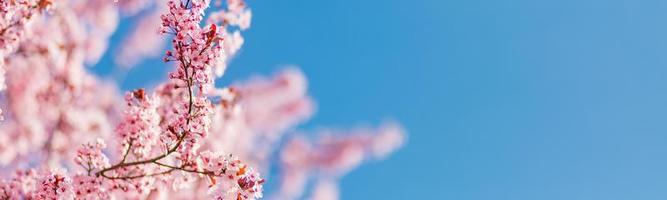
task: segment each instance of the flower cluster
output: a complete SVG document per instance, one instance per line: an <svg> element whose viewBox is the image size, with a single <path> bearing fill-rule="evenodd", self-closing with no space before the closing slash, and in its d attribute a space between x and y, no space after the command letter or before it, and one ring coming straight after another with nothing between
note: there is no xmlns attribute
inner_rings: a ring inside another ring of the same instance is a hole
<svg viewBox="0 0 667 200"><path fill-rule="evenodd" d="M18 199L19 194L17 192L16 188L17 186L13 183L6 183L5 181L1 181L3 182L0 182L0 198L10 200Z"/></svg>
<svg viewBox="0 0 667 200"><path fill-rule="evenodd" d="M223 48L226 59L232 58L241 48L244 42L244 39L241 35L241 31L248 29L250 27L252 14L250 8L249 10L243 0L227 0L227 9L212 13L208 19L208 23L213 24L219 24L221 28L220 32L224 40ZM214 66L216 66L214 70L217 76L222 76L227 66L227 60L223 59Z"/></svg>
<svg viewBox="0 0 667 200"><path fill-rule="evenodd" d="M401 128L390 124L374 130L354 130L341 137L326 131L320 140L312 142L296 133L291 137L286 137L296 126L311 118L316 105L307 92L307 80L300 70L289 68L271 77L257 77L222 88L215 88L215 79L223 75L230 58L237 54L244 41L240 33L250 27L251 11L243 0L230 0L213 3L208 0L169 0L165 2L148 0L121 0L116 3L105 0L62 0L13 0L0 2L0 57L7 74L7 88L0 104L5 110L7 120L0 124L0 164L4 172L15 171L13 175L0 180L0 199L215 199L234 200L257 199L267 196L263 190L266 181L260 174L273 174L272 166L280 165L278 191L268 196L278 199L296 199L306 192L314 199L337 199L337 179L365 160L382 158L402 145L404 139ZM85 66L96 64L107 49L108 40L123 14L142 18L117 55L117 61L127 59L128 66L159 49L162 40L155 36L155 30L171 38L171 47L164 56L164 61L175 66L165 82L152 89L139 89L126 93L123 99L115 87L88 72ZM305 185L310 180L316 181L312 191L307 192ZM50 7L43 18L35 14ZM211 7L222 7L211 12L204 12ZM271 159L278 152L280 159ZM69 169L71 173L57 169Z"/></svg>
<svg viewBox="0 0 667 200"><path fill-rule="evenodd" d="M142 158L149 157L153 146L157 143L160 133L159 125L160 117L157 112L157 107L160 103L158 98L154 96L148 96L142 88L133 92L127 93L125 97L128 107L125 111L123 121L116 127L116 132L122 141L123 149L132 149L132 153L136 156Z"/></svg>
<svg viewBox="0 0 667 200"><path fill-rule="evenodd" d="M19 197L25 196L35 188L36 184L36 179L38 176L36 170L17 170L13 176L10 180L0 180L0 199L6 199L17 200L21 198Z"/></svg>
<svg viewBox="0 0 667 200"><path fill-rule="evenodd" d="M240 98L240 102L248 116L244 117L247 122L255 131L269 134L277 132L281 132L311 117L314 111L314 104L310 97L307 96L307 82L305 77L301 71L292 68L288 68L280 72L270 79L258 77L246 83L240 83L237 87Z"/></svg>
<svg viewBox="0 0 667 200"><path fill-rule="evenodd" d="M34 15L50 7L52 1L48 0L18 0L14 1L0 1L0 92L6 88L5 83L5 57L14 52L19 44L20 40L28 34L30 22L35 18ZM2 115L2 111L0 108L0 121L4 119Z"/></svg>
<svg viewBox="0 0 667 200"><path fill-rule="evenodd" d="M0 1L0 52L7 53L15 50L19 43L19 41L26 33L29 27L30 23L33 19L35 14L50 7L52 3L50 0L15 0L11 1Z"/></svg>
<svg viewBox="0 0 667 200"><path fill-rule="evenodd" d="M96 44L106 40L102 35L106 35L113 20L103 17L113 5L109 2L105 3L95 0L93 1L58 1L44 17L33 16L32 26L27 27L30 34L30 39L21 40L15 52L4 58L7 77L7 89L4 93L7 100L1 105L5 110L5 121L1 123L0 146L0 165L21 162L65 163L72 166L76 147L85 142L109 135L112 130L115 114L116 88L107 82L99 80L94 75L87 73L84 63L94 58L93 53L100 50L93 50ZM89 11L99 14L94 17L85 17ZM95 19L101 19L107 23L92 23ZM83 9L87 12L78 12Z"/></svg>
<svg viewBox="0 0 667 200"><path fill-rule="evenodd" d="M103 185L104 178L100 177L96 177L87 175L83 175L75 175L72 182L74 195L76 196L76 199L91 199L89 200L98 199L110 199L109 194L107 190Z"/></svg>
<svg viewBox="0 0 667 200"><path fill-rule="evenodd" d="M213 80L211 76L212 65L218 63L224 58L220 44L222 39L218 34L218 27L213 23L206 28L202 28L198 25L203 19L204 11L209 5L208 0L190 0L185 2L174 0L168 1L169 13L162 15L162 28L160 29L162 33L169 33L175 35L172 41L173 51L167 51L164 61L177 61L177 71L170 73L170 79L179 80L182 84L190 86L197 86L200 97L212 86Z"/></svg>
<svg viewBox="0 0 667 200"><path fill-rule="evenodd" d="M99 139L94 143L89 143L82 145L82 147L77 150L77 155L75 159L76 164L77 164L84 168L89 173L94 170L102 169L109 166L109 161L107 157L102 153L102 149L106 148L106 145L103 140Z"/></svg>
<svg viewBox="0 0 667 200"><path fill-rule="evenodd" d="M123 156L116 164L99 170L94 174L113 180L112 185L126 192L130 190L140 194L149 193L153 184L159 180L175 183L185 182L191 179L189 173L204 176L211 182L211 188L220 188L216 193L220 197L239 199L253 199L261 197L263 180L248 166L232 156L222 157L209 151L200 151L202 141L208 136L211 125L212 104L205 94L213 85L211 74L211 64L222 57L220 45L222 41L216 33L217 29L215 25L210 25L205 29L199 26L209 1L168 1L169 12L161 17L163 26L162 30L169 30L175 35L172 43L173 51L167 51L165 62L176 62L176 71L170 73L170 82L160 87L156 93L149 97L144 90L137 90L125 96L129 106L124 119L116 130L122 141ZM178 171L187 173L177 178L167 176ZM215 168L211 163L216 163L219 168Z"/></svg>
<svg viewBox="0 0 667 200"><path fill-rule="evenodd" d="M314 103L307 93L307 82L303 72L293 68L288 68L276 74L272 77L264 77L256 76L247 81L237 82L230 88L216 90L211 93L220 99L220 106L216 106L213 118L216 123L212 128L212 132L221 134L214 134L211 140L207 140L206 147L220 151L233 152L245 160L258 166L267 166L272 153L285 133L294 127L307 120L314 112Z"/></svg>
<svg viewBox="0 0 667 200"><path fill-rule="evenodd" d="M282 168L280 190L276 195L276 199L297 199L304 193L307 181L312 180L316 181L315 191L311 192L311 199L331 199L332 194L338 194L337 186L333 183L340 177L366 160L373 159L381 159L397 149L404 143L403 129L392 122L375 129L362 128L345 132L328 130L319 134L323 137L316 141L309 141L301 136L289 140L281 154ZM334 137L334 135L347 135L343 137Z"/></svg>
<svg viewBox="0 0 667 200"><path fill-rule="evenodd" d="M200 154L202 164L201 168L209 174L211 185L224 188L223 190L218 190L217 199L233 199L240 198L244 199L251 198L262 198L262 184L265 182L254 172L253 168L249 167L233 156L231 155L222 155L218 153L207 151ZM219 186L216 183L217 177L221 177L223 179L229 179L231 184L222 184Z"/></svg>
<svg viewBox="0 0 667 200"><path fill-rule="evenodd" d="M73 195L72 184L71 180L67 177L61 172L45 172L38 181L37 187L32 197L36 199L55 200L60 200L73 199Z"/></svg>

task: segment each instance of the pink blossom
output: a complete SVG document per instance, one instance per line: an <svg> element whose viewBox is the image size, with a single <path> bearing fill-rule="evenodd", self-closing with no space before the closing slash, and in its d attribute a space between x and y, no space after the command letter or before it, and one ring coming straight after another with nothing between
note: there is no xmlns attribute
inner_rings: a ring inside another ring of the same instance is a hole
<svg viewBox="0 0 667 200"><path fill-rule="evenodd" d="M30 27L31 23L39 12L50 8L51 4L50 0L20 0L16 1L0 1L0 92L6 88L5 83L5 67L6 69L5 57L11 55L15 51L19 44L21 39L30 34ZM0 111L0 121L5 119Z"/></svg>
<svg viewBox="0 0 667 200"><path fill-rule="evenodd" d="M103 140L97 139L95 143L88 143L83 145L83 147L77 150L77 155L75 159L76 163L86 169L89 173L93 170L98 170L109 166L109 161L107 157L102 153L102 149L106 148L106 145Z"/></svg>
<svg viewBox="0 0 667 200"><path fill-rule="evenodd" d="M110 197L106 188L103 184L104 179L101 177L97 177L79 174L74 176L72 183L73 187L73 191L77 199L86 200L110 199Z"/></svg>
<svg viewBox="0 0 667 200"><path fill-rule="evenodd" d="M228 179L229 182L217 184L217 179L213 176L209 176L212 189L215 190L216 198L221 199L234 199L238 198L247 199L257 199L262 197L262 185L264 180L260 178L258 173L254 172L253 168L247 166L232 155L228 155L224 156L213 152L206 151L201 153L202 170L211 172L213 175L221 177L221 179Z"/></svg>
<svg viewBox="0 0 667 200"><path fill-rule="evenodd" d="M18 182L14 181L12 181L0 180L0 198L4 199L13 200L19 200L21 195L20 194L20 186Z"/></svg>
<svg viewBox="0 0 667 200"><path fill-rule="evenodd" d="M36 199L47 199L60 200L73 199L74 195L72 189L72 184L71 179L65 176L63 172L55 171L57 172L46 171L38 180L37 188L31 196Z"/></svg>
<svg viewBox="0 0 667 200"><path fill-rule="evenodd" d="M18 0L14 1L0 1L0 52L5 53L14 52L20 41L26 34L28 32L29 26L34 19L36 14L43 10L47 9L51 6L52 2L48 0Z"/></svg>
<svg viewBox="0 0 667 200"><path fill-rule="evenodd" d="M74 0L54 1L53 7L49 0L18 0L0 3L0 27L10 27L0 34L0 62L6 76L6 98L2 102L6 119L0 125L0 177L0 199L258 199L263 197L265 180L260 174L269 174L273 160L270 156L279 153L281 167L279 189L273 196L282 199L300 198L304 193L310 180L316 184L311 193L313 199L336 199L338 192L337 180L350 170L367 160L384 158L403 144L404 136L399 126L390 124L377 129L361 129L339 133L324 131L320 139L312 141L299 135L284 142L285 135L310 118L315 110L314 102L307 93L307 82L303 73L293 68L286 69L270 77L256 77L221 88L215 88L215 79L223 74L230 58L237 54L244 41L241 32L250 26L251 12L243 0L227 0L224 8L211 11L203 26L205 10L211 8L209 0L170 0L159 6L155 13L141 23L132 38L127 40L118 58L137 61L152 52L161 39L139 40L153 28L173 39L163 59L174 68L165 82L152 89L138 89L127 93L122 101L117 88L89 72L85 66L95 64L106 51L111 34L116 30L121 12L130 15L148 7L152 1L132 0L116 3L103 0L78 1ZM45 8L50 8L47 17L38 17ZM27 165L38 169L18 169Z"/></svg>
<svg viewBox="0 0 667 200"><path fill-rule="evenodd" d="M314 111L314 104L311 99L307 94L307 82L302 72L293 68L288 68L268 79L261 77L255 77L248 81L240 83L236 86L239 92L240 103L247 115L245 119L251 128L259 132L269 133L274 132L281 132L302 122L311 117Z"/></svg>
<svg viewBox="0 0 667 200"><path fill-rule="evenodd" d="M114 62L126 68L130 68L140 62L143 58L148 57L158 56L165 45L165 39L161 37L158 37L158 31L161 26L161 15L167 8L166 4L160 4L155 7L157 7L141 18L131 32L129 36L124 39L123 43L118 50L114 59ZM139 1L128 1L131 2L141 2Z"/></svg>
<svg viewBox="0 0 667 200"><path fill-rule="evenodd" d="M159 125L160 117L158 114L156 109L160 102L159 98L154 95L146 95L144 90L140 89L130 93L127 93L125 97L128 107L124 114L123 120L116 128L116 132L121 139L123 148L121 149L133 149L132 153L136 156L142 158L150 156L152 148L158 141L160 132Z"/></svg>
<svg viewBox="0 0 667 200"><path fill-rule="evenodd" d="M13 142L0 141L0 148L12 150L2 152L2 161L6 164L10 158L18 162L22 157L30 154L43 155L49 162L58 163L62 162L73 163L73 148L90 139L103 136L111 130L110 119L114 110L110 104L115 100L115 88L85 72L85 38L89 37L86 24L73 8L81 6L62 1L62 5L52 7L49 17L41 18L34 17L28 30L31 34L30 39L21 41L18 45L17 51L4 59L7 83L5 111L7 120L2 125L3 138ZM95 12L94 8L86 10Z"/></svg>
<svg viewBox="0 0 667 200"><path fill-rule="evenodd" d="M373 159L380 159L398 148L404 143L404 138L402 129L397 125L390 123L382 126L376 129L355 129L343 134L343 137L334 137L334 135L340 135L343 133L333 133L336 131L327 130L320 132L321 137L319 140L312 142L303 138L297 137L288 142L282 151L281 158L283 168L280 193L276 194L276 198L281 199L293 199L298 198L304 191L305 183L310 179L314 179L320 181L324 181L326 188L316 188L314 196L319 198L317 193L323 192L328 193L335 193L335 186L330 186L330 181L334 181L362 163L363 161ZM327 195L327 197L332 197L335 195Z"/></svg>
<svg viewBox="0 0 667 200"><path fill-rule="evenodd" d="M228 59L229 59L235 56L242 46L244 42L244 38L242 37L240 32L249 28L252 15L250 11L243 0L227 0L227 9L214 12L209 16L208 21L211 24L220 24L219 32L221 36L225 41L222 47L223 48L224 56L222 59L218 59L213 70L217 76L222 76L227 66ZM234 28L238 28L238 30L234 30Z"/></svg>

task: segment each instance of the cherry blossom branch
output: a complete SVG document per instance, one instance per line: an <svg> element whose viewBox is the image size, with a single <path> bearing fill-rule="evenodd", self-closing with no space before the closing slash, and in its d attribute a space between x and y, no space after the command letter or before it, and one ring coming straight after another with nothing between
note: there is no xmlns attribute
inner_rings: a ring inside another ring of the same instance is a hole
<svg viewBox="0 0 667 200"><path fill-rule="evenodd" d="M182 142L185 135L185 133L181 135L177 141L176 145L170 149L165 153L150 159L125 163L124 160L117 164L108 168L103 169L95 174L98 176L100 176L111 179L119 179L117 178L110 177L106 175L105 176L105 172L114 170L119 168L138 165L153 163L168 156L172 153L175 152ZM146 176L137 176L135 177L129 177L124 179L126 179L141 178Z"/></svg>
<svg viewBox="0 0 667 200"><path fill-rule="evenodd" d="M226 173L227 169L225 168L221 169L220 173L217 174L213 171L203 170L205 171L200 171L192 169L187 169L185 165L178 167L165 164L156 161L152 163L154 163L162 167L171 168L169 169L179 170L187 172L194 173L211 176L217 176L221 177L222 176Z"/></svg>
<svg viewBox="0 0 667 200"><path fill-rule="evenodd" d="M190 131L184 131L178 138L176 144L165 153L150 159L143 160L126 163L126 158L130 151L132 146L132 141L130 141L127 151L119 163L108 168L103 169L95 174L98 176L102 176L106 178L113 179L120 179L118 178L110 177L105 174L106 172L114 170L123 167L153 163L168 156L177 150L181 144L186 134ZM188 111L187 116L191 115L193 110L193 97L191 75L189 75L187 84L188 96ZM181 63L183 67L187 74L189 66L184 64L186 63L181 57ZM126 179L141 178L146 176L133 176L129 177L121 178ZM190 124L190 119L191 118L187 117L186 126Z"/></svg>
<svg viewBox="0 0 667 200"><path fill-rule="evenodd" d="M185 137L191 131L187 130L182 133L178 138L176 144L165 153L150 159L148 159L132 162L126 163L126 158L129 153L131 149L132 141L129 142L129 145L127 150L121 161L119 163L108 168L103 169L95 174L98 176L104 176L102 177L113 179L113 177L110 177L105 174L106 172L115 170L119 168L153 163L158 165L157 161L162 159L170 155L177 150L180 146ZM194 85L192 76L195 74L188 71L192 67L191 65L192 61L186 61L184 57L180 55L179 59L178 59L187 77L186 82L188 94L188 110L186 120L186 127L189 127L191 119L190 117L193 111L194 97L193 87ZM198 52L198 56L203 54L211 45L213 40L209 36L209 40L207 40L206 46ZM146 176L136 175L138 176L122 177L120 178L124 179L141 178ZM179 42L176 49L178 50L183 49L183 44ZM176 169L186 171L185 169L175 167L171 169ZM172 28L178 33L178 28Z"/></svg>
<svg viewBox="0 0 667 200"><path fill-rule="evenodd" d="M119 179L124 180L140 178L157 176L171 173L172 172L176 170L174 169L168 169L170 170L160 172L158 173L147 174L131 176L117 177L113 177L103 176L108 179L115 180Z"/></svg>
<svg viewBox="0 0 667 200"><path fill-rule="evenodd" d="M128 144L129 142L128 147L125 152L123 156L121 161L119 162L124 163L126 160L128 155L132 148L132 145L133 139L132 139L128 142Z"/></svg>

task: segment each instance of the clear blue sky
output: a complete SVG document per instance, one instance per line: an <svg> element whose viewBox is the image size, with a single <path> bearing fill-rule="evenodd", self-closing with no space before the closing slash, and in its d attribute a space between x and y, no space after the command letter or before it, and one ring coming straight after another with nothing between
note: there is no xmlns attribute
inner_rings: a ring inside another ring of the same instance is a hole
<svg viewBox="0 0 667 200"><path fill-rule="evenodd" d="M374 124L386 119L395 119L403 123L409 132L409 144L387 160L364 165L342 180L342 199L367 199L546 200L635 199L648 200L667 199L667 1L635 0L500 0L376 0L354 1L272 0L248 0L253 10L253 27L245 34L247 42L240 56L234 61L224 82L249 76L254 73L268 74L287 64L300 65L310 80L310 92L319 103L319 113L304 127L331 126L342 127L368 123ZM130 72L122 87L128 89L156 82L164 77L164 64L148 62ZM112 67L108 55L95 70L103 75ZM114 35L116 42L121 34Z"/></svg>

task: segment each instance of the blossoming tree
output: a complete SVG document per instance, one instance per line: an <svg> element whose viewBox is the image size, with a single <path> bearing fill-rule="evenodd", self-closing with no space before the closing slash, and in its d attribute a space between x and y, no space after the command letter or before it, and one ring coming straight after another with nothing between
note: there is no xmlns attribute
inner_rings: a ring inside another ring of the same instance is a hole
<svg viewBox="0 0 667 200"><path fill-rule="evenodd" d="M244 43L240 32L250 27L251 11L243 0L212 2L208 0L166 0L162 1L130 0L114 2L110 0L0 0L0 64L3 95L2 105L4 121L0 124L0 199L257 199L265 196L272 199L338 199L337 179L365 160L383 158L402 145L404 138L401 127L390 122L374 129L328 130L317 133L321 138L310 140L306 134L289 137L284 135L314 113L314 104L307 94L307 81L300 71L292 68L284 70L271 77L258 77L223 88L216 88L213 81L224 74L227 64ZM143 58L160 52L166 39L170 41L169 49L164 54L164 65L174 67L163 83L152 89L137 89L119 97L116 87L89 73L85 66L94 65L106 51L110 35L115 31L121 17L145 13L116 54L118 66L130 67ZM267 176L271 166L278 166L275 179L276 191L263 191ZM280 158L271 159L277 151Z"/></svg>

